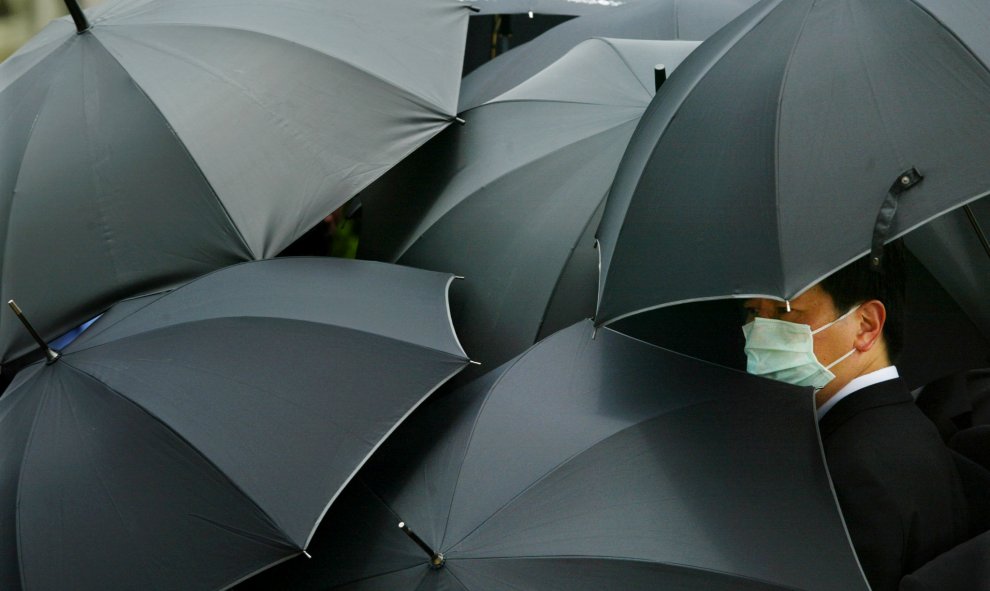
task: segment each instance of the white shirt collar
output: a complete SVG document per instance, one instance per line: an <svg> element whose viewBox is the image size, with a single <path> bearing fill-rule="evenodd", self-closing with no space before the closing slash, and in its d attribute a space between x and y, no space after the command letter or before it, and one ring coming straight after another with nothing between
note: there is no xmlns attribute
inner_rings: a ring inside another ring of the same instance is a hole
<svg viewBox="0 0 990 591"><path fill-rule="evenodd" d="M866 387L885 381L891 380L899 377L899 374L895 366L892 365L857 377L848 383L825 402L822 406L817 409L817 418L820 421L824 415L842 399L855 392Z"/></svg>

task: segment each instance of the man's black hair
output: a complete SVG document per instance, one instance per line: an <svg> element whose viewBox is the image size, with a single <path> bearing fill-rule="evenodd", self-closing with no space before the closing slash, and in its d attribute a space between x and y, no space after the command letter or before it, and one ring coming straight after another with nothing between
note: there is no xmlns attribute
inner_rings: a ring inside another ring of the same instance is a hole
<svg viewBox="0 0 990 591"><path fill-rule="evenodd" d="M885 246L880 268L876 271L870 264L869 255L853 262L823 280L820 284L823 290L830 295L837 310L842 313L856 305L875 299L883 303L887 313L883 331L889 357L892 363L896 362L903 348L904 340L904 308L906 275L904 247L900 239Z"/></svg>

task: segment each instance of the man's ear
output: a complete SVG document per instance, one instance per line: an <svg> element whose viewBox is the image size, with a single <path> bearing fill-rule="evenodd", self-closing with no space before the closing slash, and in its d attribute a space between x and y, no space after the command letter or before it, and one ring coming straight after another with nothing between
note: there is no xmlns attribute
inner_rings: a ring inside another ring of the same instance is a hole
<svg viewBox="0 0 990 591"><path fill-rule="evenodd" d="M881 340L883 328L886 318L886 310L882 302L878 300L870 300L860 305L855 315L859 321L854 345L857 350L861 352L869 351Z"/></svg>

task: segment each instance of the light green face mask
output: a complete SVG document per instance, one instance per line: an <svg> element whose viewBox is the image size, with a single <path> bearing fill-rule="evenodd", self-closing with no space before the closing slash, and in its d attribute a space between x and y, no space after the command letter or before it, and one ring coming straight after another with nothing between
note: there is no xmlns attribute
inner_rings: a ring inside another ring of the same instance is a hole
<svg viewBox="0 0 990 591"><path fill-rule="evenodd" d="M813 331L808 325L773 319L757 318L742 327L746 340L745 351L747 358L747 372L800 386L811 386L820 390L835 377L830 369L854 353L854 348L827 366L822 365L816 357L813 348L813 336L847 317L859 307L857 305L835 320Z"/></svg>

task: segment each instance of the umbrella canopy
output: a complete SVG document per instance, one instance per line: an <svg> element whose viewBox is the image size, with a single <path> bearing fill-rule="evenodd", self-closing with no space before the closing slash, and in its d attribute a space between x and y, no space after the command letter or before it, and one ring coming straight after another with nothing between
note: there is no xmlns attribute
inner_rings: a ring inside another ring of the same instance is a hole
<svg viewBox="0 0 990 591"><path fill-rule="evenodd" d="M687 3L680 0L637 0L564 22L521 46L500 55L479 67L464 77L461 87L459 110L464 111L480 105L515 87L547 67L580 43L590 38L599 37L652 40L703 40L754 4L757 0L693 0Z"/></svg>
<svg viewBox="0 0 990 591"><path fill-rule="evenodd" d="M234 262L271 257L454 119L469 9L458 0L282 0L117 0L87 11L89 28L79 34L69 18L56 20L0 67L0 132L4 149L0 159L0 296L31 303L36 326L45 339L57 336L122 298L160 289ZM17 325L0 322L0 361L9 361L30 346Z"/></svg>
<svg viewBox="0 0 990 591"><path fill-rule="evenodd" d="M868 589L849 543L829 484L816 429L811 391L760 379L656 348L606 329L594 337L590 320L551 336L514 361L422 409L389 440L344 493L314 542L312 561L293 561L262 575L256 586L324 589L597 590L709 589L713 590ZM445 561L440 569L431 569L429 555L396 526L401 521Z"/></svg>
<svg viewBox="0 0 990 591"><path fill-rule="evenodd" d="M453 286L454 319L473 357L492 368L522 352L539 338L594 314L598 256L592 245L602 203L623 152L639 118L653 96L655 64L662 63L671 71L697 46L698 42L595 39L583 42L555 63L510 91L464 114L468 124L449 128L364 191L360 256L461 275L467 279Z"/></svg>
<svg viewBox="0 0 990 591"><path fill-rule="evenodd" d="M596 14L616 7L651 0L473 0L472 5L478 9L478 14L507 14L532 13L579 16L589 14Z"/></svg>
<svg viewBox="0 0 990 591"><path fill-rule="evenodd" d="M134 299L111 309L52 362L23 369L0 400L0 587L6 589L213 589L225 587L263 568L301 553L330 503L365 460L414 407L467 362L450 325L444 292L452 276L374 263L324 259L281 259L228 267L168 293Z"/></svg>
<svg viewBox="0 0 990 591"><path fill-rule="evenodd" d="M988 193L990 174L984 157L990 150L990 45L984 32L990 25L990 8L972 3L946 3L927 0L764 0L704 43L662 89L642 119L619 168L599 232L602 249L602 276L597 321L603 324L642 310L684 301L756 295L781 299L793 298L831 272L947 210Z"/></svg>

